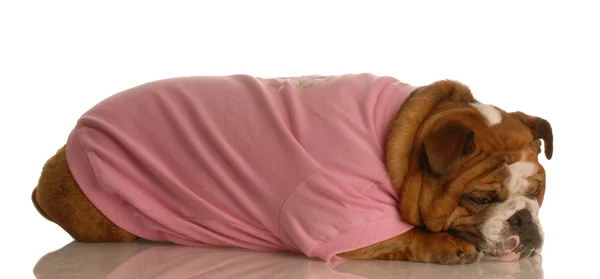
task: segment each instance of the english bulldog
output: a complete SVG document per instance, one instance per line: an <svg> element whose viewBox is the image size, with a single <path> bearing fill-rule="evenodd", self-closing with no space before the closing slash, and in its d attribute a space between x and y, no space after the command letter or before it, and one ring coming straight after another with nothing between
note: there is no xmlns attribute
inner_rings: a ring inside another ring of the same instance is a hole
<svg viewBox="0 0 600 279"><path fill-rule="evenodd" d="M545 192L545 170L538 160L543 140L546 159L552 158L553 140L551 125L545 119L520 112L507 112L497 107L477 101L467 86L456 81L443 80L424 86L413 86L391 77L365 73L334 76L308 76L284 78L260 78L247 75L178 77L148 82L114 94L92 107L78 119L64 146L45 163L37 186L32 193L32 201L39 213L81 242L129 242L139 238L188 246L237 247L260 251L277 251L298 253L328 262L367 259L401 260L446 264L464 264L486 259L509 261L525 258L540 253L543 245L543 234L538 214Z"/></svg>

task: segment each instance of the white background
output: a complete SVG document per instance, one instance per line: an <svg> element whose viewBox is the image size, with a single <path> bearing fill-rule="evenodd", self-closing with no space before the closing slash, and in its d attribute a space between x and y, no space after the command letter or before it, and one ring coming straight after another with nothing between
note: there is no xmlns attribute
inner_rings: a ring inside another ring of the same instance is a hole
<svg viewBox="0 0 600 279"><path fill-rule="evenodd" d="M79 116L97 102L121 90L155 79L186 75L220 75L244 73L266 77L314 74L370 73L393 76L412 85L423 85L439 79L455 79L467 84L480 101L493 104L508 111L519 110L548 119L554 128L554 158L549 161L542 159L547 171L547 192L541 215L546 234L543 265L546 278L558 278L592 268L598 251L597 228L600 192L598 178L598 101L600 81L599 9L593 1L466 1L411 1L409 5L401 1L221 1L169 2L100 1L38 1L1 1L0 8L0 167L1 272L14 272L15 278L33 278L32 268L42 255L63 246L72 240L60 228L39 216L30 202L30 195L37 182L43 163L63 144Z"/></svg>

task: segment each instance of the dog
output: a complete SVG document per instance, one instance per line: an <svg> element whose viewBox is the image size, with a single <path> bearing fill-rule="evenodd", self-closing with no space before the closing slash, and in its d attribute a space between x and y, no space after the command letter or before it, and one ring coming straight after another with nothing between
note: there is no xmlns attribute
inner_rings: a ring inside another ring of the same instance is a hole
<svg viewBox="0 0 600 279"><path fill-rule="evenodd" d="M45 163L37 186L32 193L32 201L39 213L81 242L130 242L139 238L190 246L237 247L260 251L282 251L298 253L327 262L372 259L412 261L443 264L468 264L484 259L512 261L540 254L544 240L538 213L543 201L546 186L545 171L538 159L544 142L544 155L550 160L553 150L552 127L547 120L518 111L509 113L497 107L477 101L467 86L457 81L442 80L423 86L413 86L392 77L365 73L333 76L310 76L279 78L260 78L247 75L177 77L148 82L112 95L91 108L79 118L66 143Z"/></svg>

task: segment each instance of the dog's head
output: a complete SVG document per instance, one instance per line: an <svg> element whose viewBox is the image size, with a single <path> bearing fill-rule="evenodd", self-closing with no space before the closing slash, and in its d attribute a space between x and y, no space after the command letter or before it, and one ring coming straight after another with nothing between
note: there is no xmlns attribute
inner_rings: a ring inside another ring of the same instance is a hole
<svg viewBox="0 0 600 279"><path fill-rule="evenodd" d="M488 257L503 260L514 260L531 256L540 252L543 244L543 232L537 215L544 197L546 181L545 170L538 160L542 139L544 143L544 153L547 159L552 158L553 140L551 125L546 120L519 112L508 113L494 106L479 103L465 85L452 81L439 81L427 86L417 88L405 102L391 126L388 144L386 164L400 200L400 213L406 221L434 232L446 231L473 243Z"/></svg>

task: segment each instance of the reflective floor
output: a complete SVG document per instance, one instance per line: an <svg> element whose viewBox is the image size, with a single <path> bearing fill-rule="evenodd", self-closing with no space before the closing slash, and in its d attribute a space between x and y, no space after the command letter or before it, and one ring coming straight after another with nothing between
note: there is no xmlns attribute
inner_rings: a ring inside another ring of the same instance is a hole
<svg viewBox="0 0 600 279"><path fill-rule="evenodd" d="M544 278L541 256L515 262L485 262L460 266L446 266L405 262L383 261L353 261L330 264L291 254L255 252L241 249L217 248L195 248L164 244L142 242L123 244L88 244L72 242L60 249L49 253L40 258L33 270L36 277L41 279L56 278L87 278L91 279L102 278L228 278L236 279L245 278L387 278Z"/></svg>

